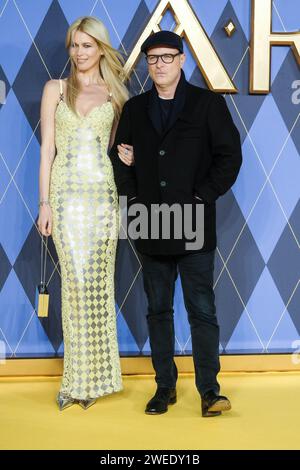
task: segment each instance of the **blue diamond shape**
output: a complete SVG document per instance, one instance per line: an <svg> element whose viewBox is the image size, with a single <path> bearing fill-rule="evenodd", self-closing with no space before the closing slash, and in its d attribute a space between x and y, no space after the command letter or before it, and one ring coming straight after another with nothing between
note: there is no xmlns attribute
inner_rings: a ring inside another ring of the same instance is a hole
<svg viewBox="0 0 300 470"><path fill-rule="evenodd" d="M269 270L285 303L287 303L299 279L300 271L300 251L296 241L288 225L287 224L279 240L273 253L269 260L268 265Z"/></svg>
<svg viewBox="0 0 300 470"><path fill-rule="evenodd" d="M260 352L263 350L263 346L248 315L246 311L245 309L237 324L226 346L226 351L231 353L242 351Z"/></svg>
<svg viewBox="0 0 300 470"><path fill-rule="evenodd" d="M40 119L40 107L43 88L46 82L50 78L45 67L37 53L36 48L32 45L20 69L13 86L14 92L22 108L23 112L21 113L22 119L27 119L31 127L32 131L34 131ZM16 125L14 124L13 128L15 129ZM23 127L27 130L27 126ZM27 132L24 136L27 137Z"/></svg>
<svg viewBox="0 0 300 470"><path fill-rule="evenodd" d="M98 2L92 14L103 21L109 32L111 41L115 48L119 48L121 40L123 44L127 53L128 53L138 39L146 24L149 17L149 11L144 2L140 2L140 0L133 0L125 2L121 2L118 0L110 0L110 2ZM129 44L129 36L131 36L131 40Z"/></svg>
<svg viewBox="0 0 300 470"><path fill-rule="evenodd" d="M186 77L187 80L190 80L191 77L194 72L196 65L195 59L186 40L183 39L184 51L186 58L184 65L184 70Z"/></svg>
<svg viewBox="0 0 300 470"><path fill-rule="evenodd" d="M0 293L0 309L1 313L0 318L0 327L13 351L15 350L33 313L33 309L14 271L12 269Z"/></svg>
<svg viewBox="0 0 300 470"><path fill-rule="evenodd" d="M131 353L129 354L135 353L135 354L140 352L140 350L129 328L127 323L124 318L121 312L118 314L117 321L118 341L119 345L119 349L122 354Z"/></svg>
<svg viewBox="0 0 300 470"><path fill-rule="evenodd" d="M68 27L69 26L61 9L59 4L56 0L51 3L50 8L45 16L35 37L35 42L42 59L44 67L47 66L47 73L50 75L49 78L58 78L64 69L69 56L64 46L65 39ZM34 61L31 65L35 66ZM28 63L28 59L26 56L26 60Z"/></svg>
<svg viewBox="0 0 300 470"><path fill-rule="evenodd" d="M55 355L55 351L48 337L40 323L38 318L36 314L34 314L21 340L16 349L15 354L16 357L52 357Z"/></svg>
<svg viewBox="0 0 300 470"><path fill-rule="evenodd" d="M231 191L228 191L226 194L217 200L217 229L218 247L224 260L228 257L245 223L245 220L237 203Z"/></svg>
<svg viewBox="0 0 300 470"><path fill-rule="evenodd" d="M146 4L149 10L150 11L152 12L157 5L157 0L142 0L142 2Z"/></svg>
<svg viewBox="0 0 300 470"><path fill-rule="evenodd" d="M242 147L243 161L238 178L233 187L231 188L233 193L246 220L265 182L266 178L265 174L258 160L250 140L249 136L247 136Z"/></svg>
<svg viewBox="0 0 300 470"><path fill-rule="evenodd" d="M274 100L272 95L267 95L250 130L250 135L257 151L258 155L265 169L269 174L274 162L278 156L288 135L288 131ZM272 138L266 138L266 136L272 136Z"/></svg>
<svg viewBox="0 0 300 470"><path fill-rule="evenodd" d="M269 352L282 352L293 351L293 341L299 341L300 337L290 316L287 310L283 316L274 333L270 342L269 343L267 348Z"/></svg>
<svg viewBox="0 0 300 470"><path fill-rule="evenodd" d="M176 22L174 17L170 10L167 10L160 23L160 26L162 30L168 30L172 31L176 25Z"/></svg>
<svg viewBox="0 0 300 470"><path fill-rule="evenodd" d="M227 264L228 269L244 303L246 304L265 266L264 261L259 251L251 233L248 227L246 226L236 245L234 250ZM243 258L246 262L240 262Z"/></svg>
<svg viewBox="0 0 300 470"><path fill-rule="evenodd" d="M2 200L5 196L6 193L8 189L8 185L11 184L11 177L7 169L5 164L0 155L0 205L2 201Z"/></svg>
<svg viewBox="0 0 300 470"><path fill-rule="evenodd" d="M55 1L47 0L38 1L34 0L18 0L17 4L20 12L32 37L34 38L44 18L47 13L51 3L55 3ZM75 7L74 1L73 3L74 7Z"/></svg>
<svg viewBox="0 0 300 470"><path fill-rule="evenodd" d="M219 282L218 279L222 275L224 271L224 262L226 261L222 255L221 254L219 249L218 248L215 252L214 269L214 288L216 287L218 282ZM223 261L222 259L223 257Z"/></svg>
<svg viewBox="0 0 300 470"><path fill-rule="evenodd" d="M294 0L276 0L276 2L273 2L272 17L273 31L299 31L299 19L300 11L298 2ZM274 8L276 3L276 9Z"/></svg>
<svg viewBox="0 0 300 470"><path fill-rule="evenodd" d="M32 43L31 39L21 18L13 2L9 2L1 18L0 40L2 49L1 60L1 64L9 81L12 84L17 74ZM5 49L8 53L3 53Z"/></svg>
<svg viewBox="0 0 300 470"><path fill-rule="evenodd" d="M215 0L212 2L199 2L199 0L190 0L189 2L191 5L198 18L205 30L208 36L210 36L215 28L219 18L222 14L225 7L229 0Z"/></svg>
<svg viewBox="0 0 300 470"><path fill-rule="evenodd" d="M299 120L299 104L294 102L293 95L296 91L297 94L296 99L299 94L298 91L292 88L293 83L299 75L299 68L295 57L291 49L290 49L272 85L272 94L285 123L286 127L291 133L291 135L299 152L300 152L300 143ZM296 127L293 127L297 117L298 121Z"/></svg>
<svg viewBox="0 0 300 470"><path fill-rule="evenodd" d="M147 305L145 293L143 287L142 279L140 273L130 290L122 307L122 313L140 349L142 348L146 339L148 335L146 319Z"/></svg>
<svg viewBox="0 0 300 470"><path fill-rule="evenodd" d="M281 46L279 47L272 47L271 52L271 83L273 84L274 80L275 80L280 69L283 64L286 57L290 50L290 48L288 47ZM273 91L273 87L272 85L272 89Z"/></svg>
<svg viewBox="0 0 300 470"><path fill-rule="evenodd" d="M285 306L271 275L267 267L265 267L247 304L247 310L264 345L265 348L285 308Z"/></svg>
<svg viewBox="0 0 300 470"><path fill-rule="evenodd" d="M143 282L141 272L137 275L140 265L130 245L128 240L119 240L117 255L115 276L116 296L117 303L121 306L123 315L133 334L138 345L142 349L148 335L146 321L147 305L146 296L143 287Z"/></svg>
<svg viewBox="0 0 300 470"><path fill-rule="evenodd" d="M0 207L0 219L5 220L5 224L0 224L0 241L12 265L13 264L20 251L21 248L32 226L33 222L14 184L11 184ZM15 210L11 210L12 206Z"/></svg>
<svg viewBox="0 0 300 470"><path fill-rule="evenodd" d="M149 355L149 352L151 355L151 351L149 338L148 338L144 345L143 350L142 348L142 353L145 355Z"/></svg>
<svg viewBox="0 0 300 470"><path fill-rule="evenodd" d="M60 346L57 351L57 355L60 357L64 355L64 342L62 341L60 345Z"/></svg>
<svg viewBox="0 0 300 470"><path fill-rule="evenodd" d="M12 267L10 263L4 250L3 249L1 243L0 246L0 267L1 265L0 274L0 292L9 274Z"/></svg>
<svg viewBox="0 0 300 470"><path fill-rule="evenodd" d="M39 193L38 186L40 155L40 148L38 144L37 140L34 135L28 147L16 172L15 177L15 181L34 219L38 216L38 207Z"/></svg>
<svg viewBox="0 0 300 470"><path fill-rule="evenodd" d="M251 11L249 6L249 2L242 1L238 0L231 0L231 4L233 8L245 35L248 41L250 40L250 30L251 20L250 15Z"/></svg>
<svg viewBox="0 0 300 470"><path fill-rule="evenodd" d="M295 235L298 242L299 244L300 236L300 202L299 200L291 216L289 221Z"/></svg>
<svg viewBox="0 0 300 470"><path fill-rule="evenodd" d="M129 92L130 90L130 95L134 95L138 94L142 91L146 91L149 86L152 86L152 82L148 72L147 65L144 55L140 55L135 65L134 69L136 73L135 75L132 71L130 81L128 84ZM136 77L137 74L138 80Z"/></svg>
<svg viewBox="0 0 300 470"><path fill-rule="evenodd" d="M32 135L32 130L12 89L11 89L8 95L6 104L2 108L0 114L0 151L11 173L13 173ZM19 135L17 139L15 138L16 134Z"/></svg>
<svg viewBox="0 0 300 470"><path fill-rule="evenodd" d="M224 270L215 288L216 302L216 310L220 327L220 339L222 346L226 349L227 343L232 335L232 333L236 326L244 309L244 307L240 299L226 270Z"/></svg>
<svg viewBox="0 0 300 470"><path fill-rule="evenodd" d="M296 289L293 293L293 295L288 305L288 311L299 334L300 334L300 283L298 283Z"/></svg>
<svg viewBox="0 0 300 470"><path fill-rule="evenodd" d="M95 5L95 0L82 0L79 2L74 2L71 0L57 0L69 24L73 23L78 18L83 16L87 16L92 14L94 16L93 6ZM103 19L103 15L97 18L101 20Z"/></svg>
<svg viewBox="0 0 300 470"><path fill-rule="evenodd" d="M190 75L189 80L190 83L196 86L201 87L205 89L208 89L208 87L204 77L203 76L198 66L197 65L194 69L193 73ZM184 66L184 70L185 72L185 68Z"/></svg>
<svg viewBox="0 0 300 470"><path fill-rule="evenodd" d="M286 224L286 220L283 214L272 190L268 184L264 189L248 221L248 225L264 259L266 264L273 251Z"/></svg>
<svg viewBox="0 0 300 470"><path fill-rule="evenodd" d="M297 203L300 198L300 186L299 182L300 168L300 159L296 148L291 138L289 138L279 159L271 175L270 179L287 216L289 218Z"/></svg>
<svg viewBox="0 0 300 470"><path fill-rule="evenodd" d="M229 95L224 96L226 101L234 122L238 129L240 134L241 142L243 143L247 136L250 128L255 120L259 110L265 100L265 96L253 95L249 95L248 86L248 78L244 77L247 69L245 61L244 61L236 76L235 81L236 86L238 89L238 94L229 96Z"/></svg>
<svg viewBox="0 0 300 470"><path fill-rule="evenodd" d="M230 77L233 77L238 67L248 45L247 40L231 5L229 0L219 19L211 38L219 56L225 67ZM224 29L225 24L231 19L236 26L236 30L232 36L228 37Z"/></svg>

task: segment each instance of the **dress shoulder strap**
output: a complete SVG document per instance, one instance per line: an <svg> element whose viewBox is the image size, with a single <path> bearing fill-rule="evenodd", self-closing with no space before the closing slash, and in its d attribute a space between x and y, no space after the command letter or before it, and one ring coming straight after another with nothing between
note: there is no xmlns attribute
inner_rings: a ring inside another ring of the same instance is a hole
<svg viewBox="0 0 300 470"><path fill-rule="evenodd" d="M62 81L63 80L59 79L60 91L60 101L63 101L64 99L63 86Z"/></svg>

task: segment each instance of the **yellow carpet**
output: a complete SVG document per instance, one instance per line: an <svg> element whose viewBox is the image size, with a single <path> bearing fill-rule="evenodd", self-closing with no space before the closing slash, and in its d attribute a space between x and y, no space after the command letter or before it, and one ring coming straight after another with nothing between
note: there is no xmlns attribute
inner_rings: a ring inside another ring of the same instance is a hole
<svg viewBox="0 0 300 470"><path fill-rule="evenodd" d="M200 414L200 400L194 385L194 377L190 375L180 375L178 383L178 403L170 407L168 414L157 416L148 416L143 413L145 404L155 389L153 376L124 376L124 391L98 400L96 405L85 411L76 405L62 412L58 411L55 401L55 396L59 386L60 378L0 378L0 449L173 449L300 449L299 433L300 413L299 399L300 387L300 372L270 373L224 373L219 376L223 393L229 396L234 409L216 418L202 418Z"/></svg>

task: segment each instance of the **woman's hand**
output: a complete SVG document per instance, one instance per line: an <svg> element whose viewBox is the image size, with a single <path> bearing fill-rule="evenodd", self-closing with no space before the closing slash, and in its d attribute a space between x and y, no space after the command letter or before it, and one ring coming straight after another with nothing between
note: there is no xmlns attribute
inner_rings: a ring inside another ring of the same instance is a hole
<svg viewBox="0 0 300 470"><path fill-rule="evenodd" d="M52 229L52 211L49 205L42 205L40 208L38 222L37 221L38 228L42 235L47 236L51 235Z"/></svg>
<svg viewBox="0 0 300 470"><path fill-rule="evenodd" d="M118 155L122 162L128 166L130 166L134 165L134 155L133 146L126 144L125 144L121 143L123 144L117 146L118 150Z"/></svg>

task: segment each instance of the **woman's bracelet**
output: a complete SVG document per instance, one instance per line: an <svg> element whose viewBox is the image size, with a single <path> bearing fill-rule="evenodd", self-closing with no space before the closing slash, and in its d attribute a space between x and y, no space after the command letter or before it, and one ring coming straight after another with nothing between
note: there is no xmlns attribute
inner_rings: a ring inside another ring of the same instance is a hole
<svg viewBox="0 0 300 470"><path fill-rule="evenodd" d="M39 206L47 205L51 205L50 204L49 200L42 200L39 202Z"/></svg>

